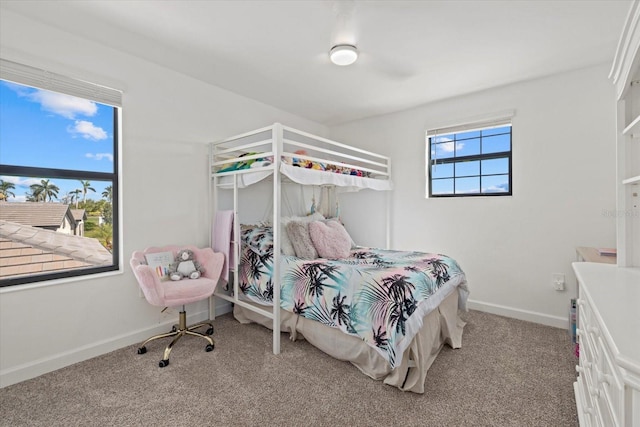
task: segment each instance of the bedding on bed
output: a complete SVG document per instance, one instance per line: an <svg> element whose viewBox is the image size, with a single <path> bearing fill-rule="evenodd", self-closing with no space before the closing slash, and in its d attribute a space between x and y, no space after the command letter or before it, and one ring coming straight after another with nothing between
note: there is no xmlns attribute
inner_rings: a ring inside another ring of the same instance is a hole
<svg viewBox="0 0 640 427"><path fill-rule="evenodd" d="M362 177L372 177L370 172L344 166L319 162L315 162L294 157L281 156L284 164L290 165L297 167L341 174ZM273 157L269 156L246 160L223 165L217 172L218 173L235 171L267 166L273 163ZM243 157L255 155L260 153L254 152L248 152L239 157Z"/></svg>
<svg viewBox="0 0 640 427"><path fill-rule="evenodd" d="M394 368L401 362L402 354L422 325L423 318L440 304L452 292L459 290L461 308L465 309L467 292L465 275L455 260L444 255L409 251L398 251L359 247L350 250L348 258L331 260L322 258L309 260L285 255L281 255L281 308L357 337L373 348ZM254 302L266 305L273 304L273 236L271 226L260 226L243 230L242 235L243 245L239 270L239 286L246 298Z"/></svg>

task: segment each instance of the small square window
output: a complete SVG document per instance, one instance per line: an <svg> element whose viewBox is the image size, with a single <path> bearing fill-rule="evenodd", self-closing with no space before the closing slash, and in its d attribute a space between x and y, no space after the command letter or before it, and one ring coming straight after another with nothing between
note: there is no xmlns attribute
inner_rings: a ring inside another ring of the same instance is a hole
<svg viewBox="0 0 640 427"><path fill-rule="evenodd" d="M512 195L511 171L512 159L512 127L510 121L474 129L469 126L459 126L459 131L449 128L445 134L439 134L434 131L427 132L427 171L429 171L427 178L427 197L455 197Z"/></svg>

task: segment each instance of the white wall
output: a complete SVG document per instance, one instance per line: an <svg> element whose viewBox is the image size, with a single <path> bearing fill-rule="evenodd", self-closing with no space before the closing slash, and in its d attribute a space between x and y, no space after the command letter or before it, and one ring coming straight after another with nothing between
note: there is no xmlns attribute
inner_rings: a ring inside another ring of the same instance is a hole
<svg viewBox="0 0 640 427"><path fill-rule="evenodd" d="M167 330L177 319L177 314L162 315L142 298L128 264L131 252L153 245L194 243L203 246L208 244L207 192L208 180L206 143L278 121L316 134L326 134L326 128L296 116L200 82L152 64L25 18L3 9L0 18L0 55L4 58L124 90L122 127L123 181L122 199L123 217L123 273L87 280L69 281L47 286L21 286L0 289L0 386L6 386L99 354L139 342L155 333ZM207 317L207 304L201 303L188 307L189 321ZM161 355L147 355L149 363L156 364Z"/></svg>
<svg viewBox="0 0 640 427"><path fill-rule="evenodd" d="M392 199L392 247L445 253L457 259L467 274L474 308L557 326L566 326L569 299L576 295L575 277L570 265L575 259L575 246L615 247L615 220L603 212L615 210L615 103L613 86L607 79L608 65L592 68L448 100L393 114L360 121L331 128L331 138L350 142L392 156L394 188ZM425 130L439 125L508 109L517 110L513 122L513 196L446 199L425 199ZM357 243L380 245L384 243L376 222L362 221L371 218L374 206L367 206L364 198L344 199L342 209L344 220ZM568 291L558 292L552 288L551 273L565 273Z"/></svg>

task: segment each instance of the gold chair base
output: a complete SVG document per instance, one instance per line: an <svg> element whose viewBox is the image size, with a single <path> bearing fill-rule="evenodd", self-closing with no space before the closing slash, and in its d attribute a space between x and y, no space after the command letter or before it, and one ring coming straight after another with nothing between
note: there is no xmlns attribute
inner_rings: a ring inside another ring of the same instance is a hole
<svg viewBox="0 0 640 427"><path fill-rule="evenodd" d="M146 346L148 343L157 339L172 337L175 337L166 347L163 354L163 358L159 363L160 368L169 365L169 356L173 347L182 336L189 335L199 337L205 339L208 343L205 348L207 352L212 351L215 346L215 342L209 335L213 334L213 325L208 322L203 322L187 327L186 322L186 313L184 310L179 312L179 324L174 326L171 332L156 335L151 337L144 341L138 349L138 354L142 354L146 353ZM194 330L208 325L207 334L197 332Z"/></svg>

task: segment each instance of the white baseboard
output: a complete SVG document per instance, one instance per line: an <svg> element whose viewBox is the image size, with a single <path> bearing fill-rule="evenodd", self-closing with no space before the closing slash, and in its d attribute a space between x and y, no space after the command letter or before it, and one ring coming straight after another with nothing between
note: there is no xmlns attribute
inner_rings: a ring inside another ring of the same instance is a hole
<svg viewBox="0 0 640 427"><path fill-rule="evenodd" d="M568 318L553 316L546 314L525 310L489 303L479 301L469 300L467 302L467 307L471 309L512 318L536 323L559 328L568 329L569 325Z"/></svg>
<svg viewBox="0 0 640 427"><path fill-rule="evenodd" d="M16 366L0 371L0 388L21 382L91 358L95 357L141 342L154 335L169 331L178 320L177 318L169 319L154 326L137 330L121 335L76 348L41 359ZM208 310L188 314L188 325L208 319ZM227 303L228 307L222 305L216 308L216 314L221 315L231 311L231 305Z"/></svg>

